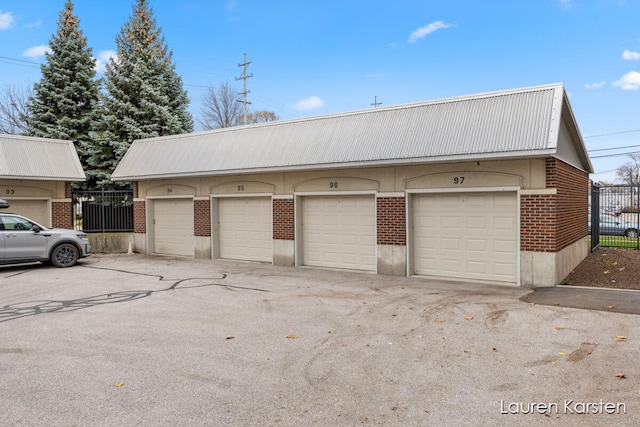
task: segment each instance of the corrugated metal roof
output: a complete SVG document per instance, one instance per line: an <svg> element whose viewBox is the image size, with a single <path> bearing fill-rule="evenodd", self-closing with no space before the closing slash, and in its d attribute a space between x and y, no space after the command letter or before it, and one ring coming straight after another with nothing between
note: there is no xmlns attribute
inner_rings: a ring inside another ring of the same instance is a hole
<svg viewBox="0 0 640 427"><path fill-rule="evenodd" d="M133 143L111 177L115 180L123 180L322 168L350 167L477 159L553 156L557 148L558 131L564 104L568 103L562 83L529 88L496 92L357 111L347 113L276 122L204 132L140 140ZM574 121L572 127L584 152L584 146ZM591 168L585 150L586 168Z"/></svg>
<svg viewBox="0 0 640 427"><path fill-rule="evenodd" d="M1 134L0 139L0 178L11 179L36 179L66 181L85 181L85 175L80 163L75 147L71 141Z"/></svg>

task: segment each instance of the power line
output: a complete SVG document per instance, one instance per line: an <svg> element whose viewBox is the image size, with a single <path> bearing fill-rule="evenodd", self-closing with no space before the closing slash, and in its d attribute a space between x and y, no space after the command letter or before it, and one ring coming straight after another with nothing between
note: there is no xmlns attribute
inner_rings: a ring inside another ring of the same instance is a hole
<svg viewBox="0 0 640 427"><path fill-rule="evenodd" d="M640 132L640 129L633 129L635 130L630 130L615 132L611 133L594 135L582 137L585 138L595 138L599 137L615 135L628 133L639 132Z"/></svg>
<svg viewBox="0 0 640 427"><path fill-rule="evenodd" d="M608 151L623 149L640 147L640 145L629 145L631 146L626 146L611 148L596 149L590 150L586 150L589 152Z"/></svg>
<svg viewBox="0 0 640 427"><path fill-rule="evenodd" d="M636 151L632 152L628 152L622 153L610 154L595 156L590 156L591 159L602 158L613 157L627 155L636 154L640 154L640 152Z"/></svg>
<svg viewBox="0 0 640 427"><path fill-rule="evenodd" d="M2 56L0 56L0 62L6 63L14 65L31 67L32 68L39 68L41 64L40 63L31 61L14 58Z"/></svg>

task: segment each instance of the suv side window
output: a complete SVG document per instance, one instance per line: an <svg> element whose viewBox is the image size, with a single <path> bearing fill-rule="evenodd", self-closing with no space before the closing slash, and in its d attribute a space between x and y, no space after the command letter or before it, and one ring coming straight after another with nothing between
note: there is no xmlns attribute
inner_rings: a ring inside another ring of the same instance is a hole
<svg viewBox="0 0 640 427"><path fill-rule="evenodd" d="M2 216L2 222L4 226L4 230L13 231L29 231L33 229L34 224L22 218L16 217L6 216Z"/></svg>

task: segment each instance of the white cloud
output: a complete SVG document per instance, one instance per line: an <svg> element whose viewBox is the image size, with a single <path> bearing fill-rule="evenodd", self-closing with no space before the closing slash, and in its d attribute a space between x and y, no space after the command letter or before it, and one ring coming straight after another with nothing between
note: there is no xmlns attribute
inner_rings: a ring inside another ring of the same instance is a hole
<svg viewBox="0 0 640 427"><path fill-rule="evenodd" d="M316 96L312 96L301 100L293 107L299 110L307 111L319 108L324 106L324 101L320 98Z"/></svg>
<svg viewBox="0 0 640 427"><path fill-rule="evenodd" d="M622 55L622 58L626 60L639 60L640 58L640 52L636 52L627 50L625 50Z"/></svg>
<svg viewBox="0 0 640 427"><path fill-rule="evenodd" d="M636 90L640 89L640 73L635 71L631 71L623 76L618 81L611 83L615 86L619 87L623 90Z"/></svg>
<svg viewBox="0 0 640 427"><path fill-rule="evenodd" d="M559 2L562 8L567 9L571 9L577 7L573 0L559 0Z"/></svg>
<svg viewBox="0 0 640 427"><path fill-rule="evenodd" d="M1 9L0 12L0 31L8 29L13 27L14 25L14 18L12 13L10 12L4 12L3 14Z"/></svg>
<svg viewBox="0 0 640 427"><path fill-rule="evenodd" d="M117 60L117 52L112 50L105 50L99 52L96 60L96 64L95 69L97 73L104 73L106 70L106 64L109 63L110 59L113 58Z"/></svg>
<svg viewBox="0 0 640 427"><path fill-rule="evenodd" d="M41 19L39 19L31 23L26 25L27 28L41 28L43 23Z"/></svg>
<svg viewBox="0 0 640 427"><path fill-rule="evenodd" d="M28 49L22 53L22 56L34 58L35 59L41 56L45 55L46 52L51 52L51 49L46 45L38 45L40 46L35 46Z"/></svg>
<svg viewBox="0 0 640 427"><path fill-rule="evenodd" d="M237 10L238 6L238 0L228 0L227 5L227 10L232 11L233 11Z"/></svg>
<svg viewBox="0 0 640 427"><path fill-rule="evenodd" d="M444 29L449 28L453 26L453 24L447 24L442 21L436 21L428 25L420 28L412 32L408 40L408 43L415 43L419 40L432 33L440 29Z"/></svg>
<svg viewBox="0 0 640 427"><path fill-rule="evenodd" d="M605 86L606 82L605 81L602 81L594 83L589 83L585 84L585 87L588 89L599 89Z"/></svg>

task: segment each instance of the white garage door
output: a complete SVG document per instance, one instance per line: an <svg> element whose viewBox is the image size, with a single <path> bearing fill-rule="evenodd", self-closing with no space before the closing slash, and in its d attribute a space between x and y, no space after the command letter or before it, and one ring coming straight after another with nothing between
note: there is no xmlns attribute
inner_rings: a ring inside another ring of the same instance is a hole
<svg viewBox="0 0 640 427"><path fill-rule="evenodd" d="M517 210L517 198L514 192L503 193L480 193L417 195L413 197L414 243L414 274L469 280L474 279L517 284L518 231Z"/></svg>
<svg viewBox="0 0 640 427"><path fill-rule="evenodd" d="M375 199L370 196L344 196L340 197L303 197L302 229L303 265L314 266L374 271L377 269L376 244Z"/></svg>
<svg viewBox="0 0 640 427"><path fill-rule="evenodd" d="M219 234L220 258L255 261L273 262L272 210L270 197L256 197L254 198L221 198L218 205L219 219Z"/></svg>
<svg viewBox="0 0 640 427"><path fill-rule="evenodd" d="M45 226L51 227L50 221L48 221L47 208L47 202L44 200L19 200L5 199L10 203L10 207L4 211L13 213L24 216L37 222ZM71 212L69 212L69 216L71 216Z"/></svg>
<svg viewBox="0 0 640 427"><path fill-rule="evenodd" d="M155 199L153 203L154 224L153 227L154 253L168 255L185 256L194 257L194 222L193 199Z"/></svg>

